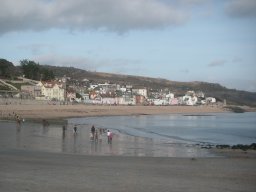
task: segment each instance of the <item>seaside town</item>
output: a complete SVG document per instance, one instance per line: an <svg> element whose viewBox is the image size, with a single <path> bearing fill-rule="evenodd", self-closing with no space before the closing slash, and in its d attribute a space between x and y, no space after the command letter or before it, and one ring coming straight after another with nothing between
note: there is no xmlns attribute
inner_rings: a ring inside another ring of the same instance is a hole
<svg viewBox="0 0 256 192"><path fill-rule="evenodd" d="M153 105L157 106L176 105L185 105L189 106L213 104L224 105L216 101L216 98L212 97L206 97L202 91L196 92L192 90L186 92L186 94L181 96L176 96L171 90L167 89L154 90L146 87L127 85L122 85L115 83L104 82L102 83L93 83L89 80L85 78L81 81L64 76L64 77L49 81L38 81L21 77L17 78L17 80L0 80L0 84L11 87L11 91L2 90L0 93L0 99L3 105L13 101L18 102L44 102L55 105L58 104L86 104L109 105ZM15 86L20 84L19 89Z"/></svg>
<svg viewBox="0 0 256 192"><path fill-rule="evenodd" d="M256 0L88 0L1 0L0 9L0 178L0 192L171 192L256 192L256 53Z"/></svg>

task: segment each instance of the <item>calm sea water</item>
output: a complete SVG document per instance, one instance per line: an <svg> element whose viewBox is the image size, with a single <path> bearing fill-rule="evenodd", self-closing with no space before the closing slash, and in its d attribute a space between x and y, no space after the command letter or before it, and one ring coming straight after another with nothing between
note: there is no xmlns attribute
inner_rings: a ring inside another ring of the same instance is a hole
<svg viewBox="0 0 256 192"><path fill-rule="evenodd" d="M256 113L252 112L253 113L222 113L198 115L150 115L128 116L99 117L77 118L69 119L70 124L94 125L97 127L106 128L129 135L160 140L166 143L170 142L185 143L198 143L221 144L227 144L231 145L240 144L250 144L256 142Z"/></svg>
<svg viewBox="0 0 256 192"><path fill-rule="evenodd" d="M63 132L62 125L52 124L48 127L44 127L41 123L24 122L21 127L17 127L16 123L12 121L0 121L0 150L17 149L55 152L91 155L138 156L169 157L213 157L217 155L203 147L212 144L250 144L256 142L256 113L245 113L241 114L229 113L219 113L201 116L179 115L153 115L131 116L98 117L76 118L68 119L67 130ZM106 133L102 134L102 142L95 142L90 140L90 129L93 124L97 128L103 128L110 129L114 134L113 142L110 146L107 142L107 137ZM75 123L79 129L77 134L72 133Z"/></svg>

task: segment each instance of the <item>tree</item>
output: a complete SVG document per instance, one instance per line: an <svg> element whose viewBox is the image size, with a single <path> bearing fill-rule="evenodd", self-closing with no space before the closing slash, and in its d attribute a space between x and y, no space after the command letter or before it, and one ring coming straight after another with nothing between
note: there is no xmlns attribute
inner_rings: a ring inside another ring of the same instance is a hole
<svg viewBox="0 0 256 192"><path fill-rule="evenodd" d="M54 72L50 70L45 68L41 68L40 72L41 74L41 80L45 81L54 79L55 77L54 73L52 73Z"/></svg>
<svg viewBox="0 0 256 192"><path fill-rule="evenodd" d="M40 80L40 68L39 64L38 64L33 61L32 61L25 59L26 60L21 60L20 62L21 68L26 78L36 80Z"/></svg>
<svg viewBox="0 0 256 192"><path fill-rule="evenodd" d="M0 77L7 78L12 78L18 75L18 71L14 65L12 65L14 64L4 59L0 59Z"/></svg>
<svg viewBox="0 0 256 192"><path fill-rule="evenodd" d="M82 98L81 94L77 93L76 94L76 98Z"/></svg>
<svg viewBox="0 0 256 192"><path fill-rule="evenodd" d="M24 74L26 78L32 79L35 80L41 80L45 81L54 79L55 77L54 72L50 70L43 66L41 66L33 61L27 60L26 59L21 61L20 60L21 67Z"/></svg>

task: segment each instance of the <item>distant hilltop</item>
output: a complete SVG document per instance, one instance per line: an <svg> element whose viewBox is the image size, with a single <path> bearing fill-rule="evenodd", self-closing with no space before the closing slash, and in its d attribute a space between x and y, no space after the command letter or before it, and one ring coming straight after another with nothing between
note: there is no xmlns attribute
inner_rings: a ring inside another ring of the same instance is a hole
<svg viewBox="0 0 256 192"><path fill-rule="evenodd" d="M121 85L131 85L134 87L144 87L150 90L162 90L166 89L170 90L177 95L184 95L188 91L192 90L197 92L202 91L206 96L215 97L219 101L223 102L225 99L228 105L232 105L247 106L256 107L256 93L252 92L242 91L234 89L229 89L225 87L215 83L199 82L181 82L171 81L166 79L137 76L118 74L114 74L98 72L93 72L72 67L63 67L57 66L41 65L37 64L41 70L37 80L41 80L39 79L42 78L42 73L51 74L51 77L66 77L78 82L87 81L91 83L115 83ZM24 74L21 66L15 66L10 62L4 59L0 59L0 79L14 79ZM3 90L7 89L6 86L0 83L0 90Z"/></svg>

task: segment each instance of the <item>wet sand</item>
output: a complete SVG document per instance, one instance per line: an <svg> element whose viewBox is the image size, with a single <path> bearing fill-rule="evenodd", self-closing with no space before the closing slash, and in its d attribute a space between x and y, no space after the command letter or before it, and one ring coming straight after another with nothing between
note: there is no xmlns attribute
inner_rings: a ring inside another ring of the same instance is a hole
<svg viewBox="0 0 256 192"><path fill-rule="evenodd" d="M100 156L130 156L139 157L143 156L152 157L212 157L217 156L207 150L203 149L196 145L173 139L165 140L134 136L121 133L115 130L111 130L114 134L112 143L110 146L107 141L107 136L106 132L101 135L101 140L91 141L90 134L91 125L77 125L77 134L73 133L74 124L67 124L65 131L63 133L62 125L56 124L51 124L47 127L43 127L41 123L26 122L22 123L21 127L17 127L16 123L11 121L0 121L0 149L15 149L32 150L50 152L74 154L78 154Z"/></svg>
<svg viewBox="0 0 256 192"><path fill-rule="evenodd" d="M195 192L206 192L233 191L254 192L256 189L256 174L255 159L249 158L176 158L128 157L118 157L110 156L106 157L78 155L61 154L20 150L1 150L0 155L0 187L1 191L9 192L24 191L42 192L46 191L48 192L65 191L69 192L76 191L88 191L93 192L98 191L113 192L132 191L130 192L143 191L150 192L173 191L182 192L186 191Z"/></svg>

